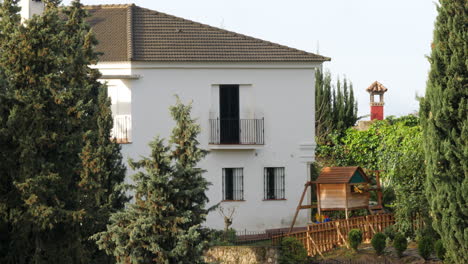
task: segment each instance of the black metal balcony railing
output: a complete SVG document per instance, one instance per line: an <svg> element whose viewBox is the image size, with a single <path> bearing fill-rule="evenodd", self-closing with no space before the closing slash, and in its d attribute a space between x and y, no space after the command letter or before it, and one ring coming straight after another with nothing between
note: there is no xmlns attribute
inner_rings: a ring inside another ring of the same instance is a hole
<svg viewBox="0 0 468 264"><path fill-rule="evenodd" d="M209 144L221 144L244 145L264 145L264 118L260 119L210 119L210 137Z"/></svg>
<svg viewBox="0 0 468 264"><path fill-rule="evenodd" d="M131 142L132 134L132 124L131 115L118 115L114 116L113 124L113 128L111 132L111 137L118 143L129 143Z"/></svg>

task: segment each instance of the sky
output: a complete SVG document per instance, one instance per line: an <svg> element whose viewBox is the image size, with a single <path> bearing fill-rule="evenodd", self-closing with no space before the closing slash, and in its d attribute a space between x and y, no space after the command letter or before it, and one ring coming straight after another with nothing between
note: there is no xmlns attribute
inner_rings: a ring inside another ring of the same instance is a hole
<svg viewBox="0 0 468 264"><path fill-rule="evenodd" d="M329 70L333 77L347 78L352 82L358 102L359 116L369 115L369 96L365 89L376 80L388 88L385 98L385 115L399 116L417 112L419 105L415 97L424 95L429 65L426 56L430 55L430 49L435 18L437 14L436 1L430 0L259 0L137 0L131 1L119 0L81 0L84 5L134 3L139 6L166 13L221 28L307 51L331 57L332 61L324 63L324 69ZM72 0L64 0L63 4L68 4Z"/></svg>

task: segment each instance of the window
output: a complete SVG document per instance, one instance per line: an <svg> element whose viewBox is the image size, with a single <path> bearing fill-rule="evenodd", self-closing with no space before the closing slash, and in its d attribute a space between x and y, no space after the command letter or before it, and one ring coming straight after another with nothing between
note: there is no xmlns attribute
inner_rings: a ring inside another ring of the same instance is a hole
<svg viewBox="0 0 468 264"><path fill-rule="evenodd" d="M234 200L232 201L240 200L244 200L243 179L243 168L223 168L223 179L222 177L223 183L223 200Z"/></svg>
<svg viewBox="0 0 468 264"><path fill-rule="evenodd" d="M131 104L131 89L120 80L113 79L108 81L108 94L111 99L111 107L113 118L113 126L111 136L115 139L117 143L131 143L132 139L132 127Z"/></svg>
<svg viewBox="0 0 468 264"><path fill-rule="evenodd" d="M284 167L268 167L270 168L265 168L264 173L264 199L267 200L285 199L285 171Z"/></svg>

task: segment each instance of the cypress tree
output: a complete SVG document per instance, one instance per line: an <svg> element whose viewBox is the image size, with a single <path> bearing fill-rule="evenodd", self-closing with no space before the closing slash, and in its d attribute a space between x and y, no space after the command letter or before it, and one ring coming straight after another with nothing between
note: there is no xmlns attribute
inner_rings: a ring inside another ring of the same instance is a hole
<svg viewBox="0 0 468 264"><path fill-rule="evenodd" d="M111 213L114 213L123 208L128 199L124 194L125 188L119 185L124 182L126 169L122 162L122 156L120 152L120 145L111 140L111 136L110 132L113 126L113 122L110 104L106 89L100 89L98 103L96 106L95 124L96 128L87 132L84 137L85 144L80 155L82 162L81 180L78 184L81 193L80 197L81 207L85 209L87 213L81 223L82 239L86 249L82 259L87 259L87 263L115 263L114 259L98 249L97 245L89 237L106 229L107 224Z"/></svg>
<svg viewBox="0 0 468 264"><path fill-rule="evenodd" d="M322 144L327 140L327 136L334 131L342 132L348 128L354 125L359 118L357 116L357 103L355 100L352 84L347 79L343 79L343 86L338 78L336 86L332 87L331 80L331 76L329 72L323 73L320 71L316 71L315 98L315 115L316 135L317 143Z"/></svg>
<svg viewBox="0 0 468 264"><path fill-rule="evenodd" d="M426 184L426 194L429 202L434 229L439 233L444 246L447 250L447 255L450 261L457 263L468 263L468 231L468 212L467 208L468 200L468 95L467 72L467 57L468 41L467 14L468 6L465 0L441 0L435 25L431 55L429 59L431 65L425 98L420 102L421 120L423 129L427 179Z"/></svg>
<svg viewBox="0 0 468 264"><path fill-rule="evenodd" d="M201 256L206 245L202 237L201 225L205 220L207 213L205 206L208 200L205 194L209 183L202 176L203 170L195 167L202 158L206 155L206 151L199 148L199 143L196 138L200 132L200 128L190 116L191 106L182 104L179 100L176 105L170 108L172 116L176 122L169 144L165 144L164 140L158 137L150 143L151 151L150 156L136 162L130 161L131 168L138 171L133 177L134 184L131 188L135 194L135 204L128 204L126 211L111 214L111 222L106 231L96 234L93 238L97 240L97 244L109 254L115 257L118 263L203 263Z"/></svg>
<svg viewBox="0 0 468 264"><path fill-rule="evenodd" d="M316 134L318 142L323 142L326 137L333 129L332 104L331 77L328 72L324 74L320 71L316 71L315 96L315 114Z"/></svg>
<svg viewBox="0 0 468 264"><path fill-rule="evenodd" d="M0 167L0 227L3 231L0 248L0 263L90 263L97 248L88 241L90 234L104 229L109 212L121 207L122 193L116 192L114 186L122 181L124 173L117 146L106 141L111 126L109 104L103 100L105 87L98 82L99 73L88 66L97 62L97 55L93 50L96 41L84 20L86 16L78 0L61 13L57 7L60 1L48 1L44 14L21 23L16 0L5 0L0 9L0 127L1 140L0 157L6 158Z"/></svg>

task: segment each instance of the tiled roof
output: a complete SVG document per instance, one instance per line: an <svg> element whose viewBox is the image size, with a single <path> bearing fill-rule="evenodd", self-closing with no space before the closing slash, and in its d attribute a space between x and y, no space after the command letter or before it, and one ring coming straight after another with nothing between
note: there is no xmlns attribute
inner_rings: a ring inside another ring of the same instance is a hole
<svg viewBox="0 0 468 264"><path fill-rule="evenodd" d="M326 167L322 169L319 176L315 182L315 183L326 184L338 184L349 183L349 182L357 170L358 171L359 171L364 178L368 180L367 176L366 175L363 170L359 167L355 166L356 167Z"/></svg>
<svg viewBox="0 0 468 264"><path fill-rule="evenodd" d="M90 6L86 7L92 16L89 20L99 42L97 50L104 53L100 61L149 61L156 62L161 61L168 62L319 62L331 60L330 58L247 36L155 11L139 7L133 5L112 5Z"/></svg>
<svg viewBox="0 0 468 264"><path fill-rule="evenodd" d="M372 92L375 93L385 93L388 89L382 85L382 84L377 81L375 81L365 90L370 93Z"/></svg>

